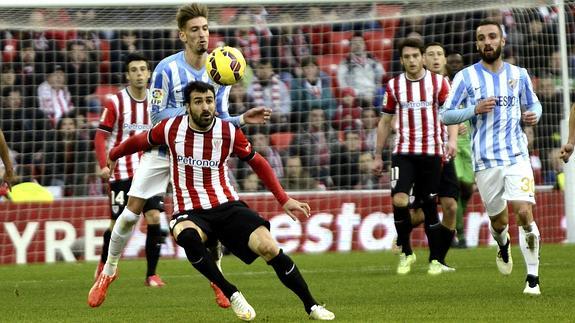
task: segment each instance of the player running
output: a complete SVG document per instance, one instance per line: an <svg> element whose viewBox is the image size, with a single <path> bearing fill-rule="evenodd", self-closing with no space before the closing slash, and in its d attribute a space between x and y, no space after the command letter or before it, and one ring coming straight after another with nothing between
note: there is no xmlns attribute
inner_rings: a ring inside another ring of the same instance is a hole
<svg viewBox="0 0 575 323"><path fill-rule="evenodd" d="M511 255L507 202L511 203L518 225L520 248L527 266L526 285L523 292L530 295L540 295L539 272L540 232L533 218L532 207L535 202L535 192L534 179L527 147L527 138L521 127L521 123L530 126L538 122L542 112L542 107L533 89L530 77L525 69L504 62L501 55L505 42L500 25L493 21L482 21L476 29L476 45L482 60L462 70L454 77L452 90L441 111L444 124L456 124L469 120L472 127L472 150L474 158L476 183L490 219L490 232L500 247L495 261L501 274L507 275L511 274L513 262Z"/></svg>

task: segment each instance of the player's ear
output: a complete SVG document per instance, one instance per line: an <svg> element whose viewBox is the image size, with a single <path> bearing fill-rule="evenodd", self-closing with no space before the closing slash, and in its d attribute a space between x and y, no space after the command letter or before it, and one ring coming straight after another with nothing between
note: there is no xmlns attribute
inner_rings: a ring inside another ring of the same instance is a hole
<svg viewBox="0 0 575 323"><path fill-rule="evenodd" d="M186 43L187 39L186 35L181 29L179 32L179 38L182 42Z"/></svg>

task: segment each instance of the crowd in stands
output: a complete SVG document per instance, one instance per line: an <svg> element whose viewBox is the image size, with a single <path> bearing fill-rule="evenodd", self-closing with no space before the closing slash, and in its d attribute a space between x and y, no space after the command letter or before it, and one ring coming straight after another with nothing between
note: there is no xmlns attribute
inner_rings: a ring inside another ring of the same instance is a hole
<svg viewBox="0 0 575 323"><path fill-rule="evenodd" d="M408 8L402 9L408 18L375 20L347 23L331 23L340 19L363 17L386 10L385 6L358 6L342 5L329 7L310 6L307 11L311 25L293 23L294 19L289 12L279 12L278 8L255 6L233 11L226 19L238 27L211 29L210 47L224 44L240 48L249 64L244 80L232 87L229 101L231 115L239 114L254 106L267 106L273 110L273 119L269 125L244 129L257 151L267 159L286 188L292 190L371 189L387 188L390 179L373 177L370 173L377 128L386 81L402 70L395 49L398 42L407 37L416 37L428 42L436 41L445 45L449 64L471 64L477 60L473 36L474 27L481 19L490 18L500 22L507 40L504 56L506 61L526 67L534 78L535 88L545 110L539 126L527 130L537 183L554 185L562 164L554 161L560 144L559 125L562 115L561 57L559 52L557 12L551 6L532 9L501 9L429 16ZM102 184L98 178L92 140L102 106L107 96L121 89L123 82L123 60L126 54L135 51L144 53L153 64L182 49L176 30L40 30L0 30L1 97L0 124L12 152L20 181L36 181L43 185L61 187L65 196L102 194ZM39 9L30 11L29 23L32 27L53 20L95 19L89 10ZM257 178L238 160L231 167L237 185L244 191L256 191L262 188ZM567 10L570 79L575 78L575 5ZM271 11L278 21L267 21Z"/></svg>

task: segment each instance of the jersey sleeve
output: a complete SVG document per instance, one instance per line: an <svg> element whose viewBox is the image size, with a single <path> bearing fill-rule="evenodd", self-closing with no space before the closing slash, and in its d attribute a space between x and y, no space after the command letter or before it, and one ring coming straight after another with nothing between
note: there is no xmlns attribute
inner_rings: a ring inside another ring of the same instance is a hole
<svg viewBox="0 0 575 323"><path fill-rule="evenodd" d="M448 91L447 97L444 101L442 105L444 110L450 110L457 109L463 101L467 96L466 84L464 79L463 74L465 70L461 70L463 71L458 72L454 78L451 88Z"/></svg>
<svg viewBox="0 0 575 323"><path fill-rule="evenodd" d="M394 84L395 80L393 79L387 83L386 90L383 101L383 107L382 112L388 114L395 114L396 112L396 107L398 103L393 92Z"/></svg>
<svg viewBox="0 0 575 323"><path fill-rule="evenodd" d="M526 69L521 67L520 73L521 89L520 93L521 105L527 106L531 106L534 104L540 102L536 94L533 89L532 81Z"/></svg>
<svg viewBox="0 0 575 323"><path fill-rule="evenodd" d="M227 86L219 85L216 89L216 110L218 113L218 117L222 119L227 121L230 117L229 110L229 95L231 90L231 86Z"/></svg>
<svg viewBox="0 0 575 323"><path fill-rule="evenodd" d="M99 124L98 129L111 133L114 129L117 117L117 114L114 102L111 100L107 100L104 105L104 108L101 115Z"/></svg>
<svg viewBox="0 0 575 323"><path fill-rule="evenodd" d="M153 146L158 146L167 144L166 139L166 130L165 132L166 125L169 119L167 119L163 120L154 126L148 133L148 142Z"/></svg>
<svg viewBox="0 0 575 323"><path fill-rule="evenodd" d="M161 63L156 67L152 75L148 101L148 107L152 123L158 123L162 119L161 114L166 108L168 104L168 98L172 87L170 71L165 64Z"/></svg>
<svg viewBox="0 0 575 323"><path fill-rule="evenodd" d="M247 139L243 133L240 128L236 128L233 152L239 159L243 161L247 161L251 160L254 156L255 152L251 144Z"/></svg>

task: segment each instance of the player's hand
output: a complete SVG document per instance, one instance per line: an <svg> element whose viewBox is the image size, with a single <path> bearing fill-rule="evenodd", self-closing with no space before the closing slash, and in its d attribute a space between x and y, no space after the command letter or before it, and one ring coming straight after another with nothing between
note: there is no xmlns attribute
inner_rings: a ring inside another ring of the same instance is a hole
<svg viewBox="0 0 575 323"><path fill-rule="evenodd" d="M456 155L457 151L457 144L456 142L452 142L452 140L449 140L445 146L445 152L444 157L446 161L448 161Z"/></svg>
<svg viewBox="0 0 575 323"><path fill-rule="evenodd" d="M269 121L271 116L272 110L266 107L261 106L259 107L253 108L247 111L243 114L243 119L246 124L264 124Z"/></svg>
<svg viewBox="0 0 575 323"><path fill-rule="evenodd" d="M458 125L458 135L466 135L468 131L468 128L466 123L461 123L459 124Z"/></svg>
<svg viewBox="0 0 575 323"><path fill-rule="evenodd" d="M566 163L567 163L574 150L574 145L570 143L567 143L561 147L560 154L560 158Z"/></svg>
<svg viewBox="0 0 575 323"><path fill-rule="evenodd" d="M482 100L476 105L475 110L475 114L479 114L488 113L492 111L495 107L496 105L496 101L494 97L489 97L489 98Z"/></svg>
<svg viewBox="0 0 575 323"><path fill-rule="evenodd" d="M8 191L11 191L11 183L13 182L14 178L13 170L8 168L6 168L5 171L3 178L3 182L7 187Z"/></svg>
<svg viewBox="0 0 575 323"><path fill-rule="evenodd" d="M114 171L116 163L116 161L112 161L108 156L107 161L107 168L108 168L110 173Z"/></svg>
<svg viewBox="0 0 575 323"><path fill-rule="evenodd" d="M383 172L383 161L381 157L382 156L376 156L374 159L372 166L372 171L375 176L381 176Z"/></svg>
<svg viewBox="0 0 575 323"><path fill-rule="evenodd" d="M530 111L526 111L522 113L522 120L525 125L530 126L536 125L538 120L537 121L537 116L535 113L535 112Z"/></svg>
<svg viewBox="0 0 575 323"><path fill-rule="evenodd" d="M110 178L111 174L110 168L107 166L106 166L101 169L100 168L100 172L99 176L104 180L108 180Z"/></svg>
<svg viewBox="0 0 575 323"><path fill-rule="evenodd" d="M310 206L306 203L300 202L294 199L290 198L283 206L283 208L287 215L288 215L295 221L299 220L298 219L294 212L299 212L303 214L307 217L309 217L311 211Z"/></svg>

